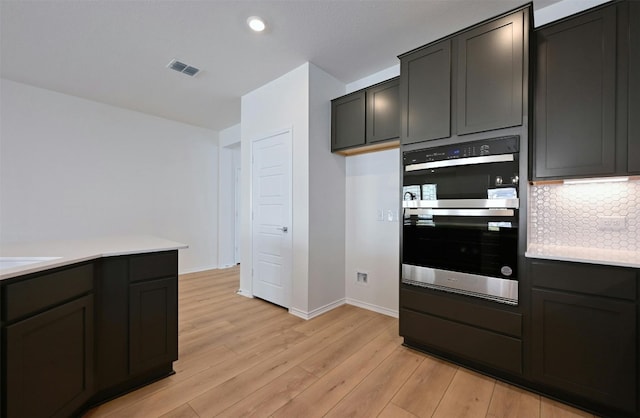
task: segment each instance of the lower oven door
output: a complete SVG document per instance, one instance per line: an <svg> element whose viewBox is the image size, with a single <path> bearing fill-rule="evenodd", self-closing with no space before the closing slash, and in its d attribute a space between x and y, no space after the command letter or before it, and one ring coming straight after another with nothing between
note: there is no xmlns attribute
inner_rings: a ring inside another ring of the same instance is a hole
<svg viewBox="0 0 640 418"><path fill-rule="evenodd" d="M517 286L518 269L517 265L518 223L517 210L509 209L460 210L418 209L404 209L402 260L402 281L405 283L472 295L511 304L517 304L518 297Z"/></svg>

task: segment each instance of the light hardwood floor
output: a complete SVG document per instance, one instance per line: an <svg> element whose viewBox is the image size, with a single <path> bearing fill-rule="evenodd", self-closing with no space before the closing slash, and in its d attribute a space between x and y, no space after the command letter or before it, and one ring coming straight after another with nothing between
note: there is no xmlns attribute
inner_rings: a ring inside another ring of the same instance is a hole
<svg viewBox="0 0 640 418"><path fill-rule="evenodd" d="M381 417L385 418L422 417L554 417L593 417L586 413L404 347L398 333L398 319L346 305L308 321L290 315L284 309L260 300L246 298L235 294L239 281L239 269L235 267L180 276L179 282L179 360L173 364L176 374L92 409L84 417L171 417L175 418L222 417Z"/></svg>

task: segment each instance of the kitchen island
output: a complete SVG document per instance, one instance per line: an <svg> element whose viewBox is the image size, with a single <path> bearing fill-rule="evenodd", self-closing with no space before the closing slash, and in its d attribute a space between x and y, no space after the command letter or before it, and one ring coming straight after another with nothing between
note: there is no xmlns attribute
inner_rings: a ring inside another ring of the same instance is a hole
<svg viewBox="0 0 640 418"><path fill-rule="evenodd" d="M178 249L188 248L184 244L149 236L130 236L76 241L64 241L3 246L0 251L5 266L0 273L0 323L2 331L0 350L3 371L0 413L5 417L44 416L68 416L77 414L91 406L173 373L173 363L177 358L177 295Z"/></svg>

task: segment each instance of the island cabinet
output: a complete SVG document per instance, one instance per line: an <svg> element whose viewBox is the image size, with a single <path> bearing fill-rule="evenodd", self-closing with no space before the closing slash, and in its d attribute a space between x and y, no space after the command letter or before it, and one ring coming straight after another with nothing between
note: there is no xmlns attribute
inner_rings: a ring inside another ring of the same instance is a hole
<svg viewBox="0 0 640 418"><path fill-rule="evenodd" d="M637 304L638 278L636 269L540 260L530 262L532 325L531 352L532 356L532 377L550 395L582 405L605 415L620 416L638 416L638 308Z"/></svg>
<svg viewBox="0 0 640 418"><path fill-rule="evenodd" d="M391 142L399 138L399 128L400 122L399 111L399 78L396 77L386 81L332 100L332 124L331 151L347 155L373 150L389 148L395 146Z"/></svg>
<svg viewBox="0 0 640 418"><path fill-rule="evenodd" d="M640 133L638 128L639 94L638 32L640 24L637 2L619 1L539 28L535 34L536 49L533 157L533 179L606 176L640 172Z"/></svg>
<svg viewBox="0 0 640 418"><path fill-rule="evenodd" d="M94 388L94 324L93 265L85 263L40 274L31 274L2 286L3 346L3 417L67 417L76 412L92 395Z"/></svg>
<svg viewBox="0 0 640 418"><path fill-rule="evenodd" d="M527 89L528 38L530 9L523 8L399 56L401 63L401 144L407 144L499 129L522 125Z"/></svg>
<svg viewBox="0 0 640 418"><path fill-rule="evenodd" d="M172 373L172 362L177 359L177 251L169 251L154 253L104 258L97 263L97 281L96 320L96 379L97 399L107 398L155 378L163 377Z"/></svg>

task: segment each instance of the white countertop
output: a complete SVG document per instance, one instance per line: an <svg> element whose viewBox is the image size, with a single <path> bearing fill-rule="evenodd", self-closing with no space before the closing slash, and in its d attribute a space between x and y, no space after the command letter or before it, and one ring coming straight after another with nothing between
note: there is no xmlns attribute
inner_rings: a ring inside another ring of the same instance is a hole
<svg viewBox="0 0 640 418"><path fill-rule="evenodd" d="M44 242L36 242L9 244L0 246L0 257L58 257L54 259L21 266L12 267L0 270L0 280L7 279L26 274L32 273L94 259L105 257L183 249L187 249L189 245L152 236L137 236L117 236L78 240L71 240Z"/></svg>
<svg viewBox="0 0 640 418"><path fill-rule="evenodd" d="M640 252L591 248L549 245L529 244L525 256L529 258L535 258L564 261L598 264L636 268L640 268Z"/></svg>

